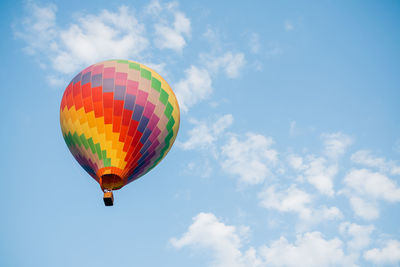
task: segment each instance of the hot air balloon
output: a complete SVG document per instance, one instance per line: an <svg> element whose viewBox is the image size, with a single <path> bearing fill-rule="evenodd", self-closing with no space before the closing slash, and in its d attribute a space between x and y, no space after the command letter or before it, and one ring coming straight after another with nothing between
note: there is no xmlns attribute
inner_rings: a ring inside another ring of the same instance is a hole
<svg viewBox="0 0 400 267"><path fill-rule="evenodd" d="M112 192L119 189L144 175L152 169L164 158L171 148L176 138L180 122L180 113L177 100L171 88L165 80L153 70L140 63L127 60L109 60L92 65L83 70L76 75L65 89L60 108L60 121L63 137L71 153L84 170L99 183L104 195L103 199L106 206L112 206L114 201Z"/></svg>

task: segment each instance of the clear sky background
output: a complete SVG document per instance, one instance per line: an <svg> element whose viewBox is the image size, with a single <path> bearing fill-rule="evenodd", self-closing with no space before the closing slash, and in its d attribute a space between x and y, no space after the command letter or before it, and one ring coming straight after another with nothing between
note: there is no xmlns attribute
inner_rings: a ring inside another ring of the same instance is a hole
<svg viewBox="0 0 400 267"><path fill-rule="evenodd" d="M398 1L120 1L2 1L0 5L1 62L0 117L1 162L0 241L0 266L58 266L173 266L254 267L277 266L400 266L400 256L400 5ZM63 140L59 124L59 106L64 89L77 72L93 63L112 58L130 59L146 64L160 73L176 92L181 108L181 126L176 142L167 157L150 173L114 194L115 207L104 207L100 186L76 163Z"/></svg>

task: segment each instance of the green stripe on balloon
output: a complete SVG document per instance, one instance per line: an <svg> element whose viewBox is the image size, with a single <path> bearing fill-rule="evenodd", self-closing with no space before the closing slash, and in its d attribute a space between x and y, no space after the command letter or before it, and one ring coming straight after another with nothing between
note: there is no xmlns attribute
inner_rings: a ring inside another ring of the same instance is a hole
<svg viewBox="0 0 400 267"><path fill-rule="evenodd" d="M111 166L111 158L109 158L108 159L106 150L102 150L100 144L98 143L94 144L92 138L87 139L83 133L80 137L76 132L72 135L69 131L68 134L64 135L64 139L68 147L70 148L73 146L78 147L82 147L83 145L85 149L90 151L93 155L97 155L99 159L103 161L104 167L108 167Z"/></svg>

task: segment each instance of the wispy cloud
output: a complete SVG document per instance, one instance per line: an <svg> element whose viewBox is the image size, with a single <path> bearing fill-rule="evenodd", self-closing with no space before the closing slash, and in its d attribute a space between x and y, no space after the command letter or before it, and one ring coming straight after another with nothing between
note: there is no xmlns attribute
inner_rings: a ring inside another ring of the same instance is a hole
<svg viewBox="0 0 400 267"><path fill-rule="evenodd" d="M370 244L371 240L371 234L374 230L376 228L372 225L361 225L354 223L346 222L344 222L340 224L339 229L340 233L345 236L350 237L350 239L347 243L348 250L356 254L357 258L358 257L359 250L360 251L365 248Z"/></svg>
<svg viewBox="0 0 400 267"><path fill-rule="evenodd" d="M351 159L353 162L361 165L373 168L376 168L382 172L386 172L391 174L394 175L399 175L400 173L400 166L396 165L397 164L393 161L389 161L382 157L378 157L372 154L372 152L368 150L360 150L351 155Z"/></svg>
<svg viewBox="0 0 400 267"><path fill-rule="evenodd" d="M336 159L341 156L345 153L347 148L353 143L353 141L351 137L340 132L336 132L338 133L326 133L321 135L323 142L325 148L324 149L325 154L329 157Z"/></svg>
<svg viewBox="0 0 400 267"><path fill-rule="evenodd" d="M178 146L182 147L184 150L201 149L210 149L215 150L215 143L221 136L224 132L233 122L233 117L230 113L225 115L217 118L214 122L210 123L203 121L199 121L192 119L190 121L195 127L188 131L189 138L184 142L178 143Z"/></svg>
<svg viewBox="0 0 400 267"><path fill-rule="evenodd" d="M371 171L366 169L354 169L349 171L344 178L344 182L346 186L341 192L348 196L352 207L356 215L369 220L379 218L378 200L382 200L390 202L400 202L400 188L396 183L386 176L380 173Z"/></svg>
<svg viewBox="0 0 400 267"><path fill-rule="evenodd" d="M240 53L234 53L229 51L220 56L216 56L212 54L205 54L201 55L202 60L204 65L214 73L217 73L222 70L229 79L238 78L240 74L241 69L246 63L244 54L239 52Z"/></svg>
<svg viewBox="0 0 400 267"><path fill-rule="evenodd" d="M31 54L37 55L41 63L52 68L61 74L70 74L76 71L80 68L98 61L111 58L136 58L145 48L149 42L145 36L144 25L138 22L136 18L132 16L133 12L127 6L121 6L115 13L104 9L97 15L84 15L65 28L60 27L56 22L56 7L52 5L41 7L30 1L27 8L32 12L27 18L21 30L16 31L16 36L20 38L26 42L26 50Z"/></svg>
<svg viewBox="0 0 400 267"><path fill-rule="evenodd" d="M333 181L338 171L338 166L334 163L329 163L325 158L321 157L317 157L313 155L308 155L304 158L300 156L291 153L288 157L288 161L291 167L298 172L298 180L302 181L304 180L311 184L322 193L330 196L334 196Z"/></svg>
<svg viewBox="0 0 400 267"><path fill-rule="evenodd" d="M209 73L206 69L197 67L196 66L192 66L185 70L186 77L180 80L176 83L174 87L181 109L186 112L194 105L199 102L207 98L211 95L213 90L212 85L212 81L211 77Z"/></svg>
<svg viewBox="0 0 400 267"><path fill-rule="evenodd" d="M309 232L298 235L294 243L290 243L285 237L281 237L280 239L273 242L269 246L262 247L260 250L267 263L265 266L305 266L309 267L316 266L356 266L348 256L343 252L343 243L340 239L336 238L328 240L323 237L322 233L318 232Z"/></svg>
<svg viewBox="0 0 400 267"><path fill-rule="evenodd" d="M245 63L245 59L244 54L238 53L226 52L225 54L219 57L214 57L210 54L205 53L200 56L202 62L201 67L193 65L189 68L185 70L186 77L177 82L174 87L181 107L184 112L187 112L193 106L199 102L208 98L212 95L213 91L212 82L216 75L221 71L223 71L229 79L238 78L240 74L241 69Z"/></svg>
<svg viewBox="0 0 400 267"><path fill-rule="evenodd" d="M374 172L364 169L356 169L349 172L344 179L345 184L354 192L360 195L372 197L372 198L385 200L391 202L400 202L400 189L398 185L393 181L384 175L380 173Z"/></svg>
<svg viewBox="0 0 400 267"><path fill-rule="evenodd" d="M225 172L239 176L239 181L245 184L258 184L263 182L271 172L270 168L278 162L278 155L277 151L271 148L273 142L272 138L263 136L263 135L251 133L247 133L244 138L239 138L235 135L231 136L227 143L221 147L223 159L221 163L222 168Z"/></svg>
<svg viewBox="0 0 400 267"><path fill-rule="evenodd" d="M57 6L53 4L41 6L29 0L26 6L27 14L22 23L15 25L14 30L15 36L25 42L25 51L29 54L34 56L44 68L52 69L52 73L48 78L50 84L58 85L62 77L66 77L82 68L99 61L114 58L126 58L146 62L157 67L165 72L163 63L157 63L153 56L154 49L170 49L180 53L187 43L186 39L191 35L191 23L189 19L179 8L175 2L162 4L158 1L153 1L140 12L141 16L136 15L134 10L126 6L121 6L115 11L104 9L95 14L82 14L76 19L71 18L71 23L62 27L57 21ZM154 27L154 36L146 31L146 24L148 28Z"/></svg>
<svg viewBox="0 0 400 267"><path fill-rule="evenodd" d="M170 243L176 248L182 248L186 246L196 247L202 249L207 249L212 252L214 259L212 266L227 267L238 267L253 266L253 263L249 263L252 265L246 265L246 255L243 255L240 250L242 243L238 229L234 226L226 225L218 220L214 214L210 213L200 213L195 217L193 219L193 224L190 225L187 232L183 234L181 238L174 238L170 239Z"/></svg>
<svg viewBox="0 0 400 267"><path fill-rule="evenodd" d="M369 220L375 219L379 217L379 210L376 201L370 200L366 200L365 198L361 198L357 196L349 196L349 198L350 204L352 208L356 215L364 219Z"/></svg>
<svg viewBox="0 0 400 267"><path fill-rule="evenodd" d="M363 257L367 260L379 265L390 264L395 264L400 262L400 242L396 240L387 240L385 246L381 248L374 248L365 252Z"/></svg>
<svg viewBox="0 0 400 267"><path fill-rule="evenodd" d="M331 207L321 206L316 208L313 204L313 196L305 191L298 188L293 183L290 187L284 190L278 191L274 185L267 188L265 190L258 194L260 201L260 205L264 208L286 213L288 212L297 214L301 220L301 222L298 226L299 229L303 229L307 228L311 225L327 220L341 219L343 216L341 212L337 207Z"/></svg>
<svg viewBox="0 0 400 267"><path fill-rule="evenodd" d="M308 232L298 235L294 243L291 243L283 236L267 245L262 245L257 249L251 246L246 250L243 249L243 232L248 232L249 228L237 227L232 225L228 225L222 222L212 213L200 213L193 218L193 223L189 226L187 231L179 238L171 238L170 243L173 247L180 249L185 247L189 247L195 250L199 249L210 253L213 260L209 266L217 267L256 267L279 266L293 266L300 267L305 266L309 267L318 266L355 266L351 258L344 253L343 247L343 243L339 238L325 239L320 232Z"/></svg>
<svg viewBox="0 0 400 267"><path fill-rule="evenodd" d="M155 27L155 31L156 35L155 40L155 44L158 48L163 49L171 49L177 52L181 52L186 45L187 44L185 38L190 37L191 29L191 23L189 19L185 15L185 14L176 10L173 10L174 21L171 26L168 22L162 20L156 23L154 27Z"/></svg>

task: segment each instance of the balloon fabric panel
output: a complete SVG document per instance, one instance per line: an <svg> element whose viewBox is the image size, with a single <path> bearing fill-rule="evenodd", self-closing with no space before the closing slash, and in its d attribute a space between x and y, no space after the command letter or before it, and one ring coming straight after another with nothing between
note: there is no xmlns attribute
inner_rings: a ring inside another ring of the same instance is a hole
<svg viewBox="0 0 400 267"><path fill-rule="evenodd" d="M80 72L70 83L65 90L61 103L60 114L61 128L66 144L77 161L99 184L103 174L115 174L122 178L123 182L106 189L116 190L142 176L156 166L166 155L174 142L179 128L180 116L178 103L172 90L165 80L153 70L141 64L132 61L122 60L110 60L93 65Z"/></svg>

